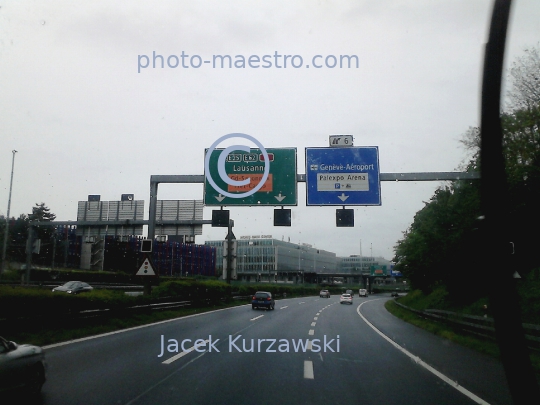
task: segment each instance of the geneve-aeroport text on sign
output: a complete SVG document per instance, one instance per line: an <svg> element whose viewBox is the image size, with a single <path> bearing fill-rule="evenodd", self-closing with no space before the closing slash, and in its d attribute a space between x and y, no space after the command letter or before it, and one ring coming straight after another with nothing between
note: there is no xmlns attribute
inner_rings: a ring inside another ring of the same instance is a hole
<svg viewBox="0 0 540 405"><path fill-rule="evenodd" d="M250 196L239 198L233 198L223 195L220 191L216 191L209 182L207 172L205 176L204 205L228 206L241 205L258 206L274 206L297 205L296 156L296 148L266 148L269 158L270 171L264 185L256 192ZM236 186L228 184L220 178L218 167L218 159L224 149L214 149L211 154L209 164L210 175L218 187L230 194L244 194L258 185L263 177L265 166L264 157L260 149L251 148L249 152L238 150L230 152L225 159L224 165L227 176L236 181L240 181L250 178L250 183L243 186Z"/></svg>
<svg viewBox="0 0 540 405"><path fill-rule="evenodd" d="M351 147L349 148L306 148L306 173L307 195L307 205L381 205L378 147Z"/></svg>

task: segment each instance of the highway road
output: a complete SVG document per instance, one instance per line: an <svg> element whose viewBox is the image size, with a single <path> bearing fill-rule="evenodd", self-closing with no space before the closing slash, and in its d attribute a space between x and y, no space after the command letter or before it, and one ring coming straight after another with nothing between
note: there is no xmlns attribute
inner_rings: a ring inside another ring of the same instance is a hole
<svg viewBox="0 0 540 405"><path fill-rule="evenodd" d="M391 297L374 295L366 298L354 297L354 305L340 305L338 295L328 299L313 297L278 300L274 311L253 310L248 305L169 321L69 343L45 347L48 365L48 378L39 401L43 404L116 404L129 405L158 404L405 404L507 404L511 402L501 365L498 361L461 347L401 321L384 310L384 303Z"/></svg>

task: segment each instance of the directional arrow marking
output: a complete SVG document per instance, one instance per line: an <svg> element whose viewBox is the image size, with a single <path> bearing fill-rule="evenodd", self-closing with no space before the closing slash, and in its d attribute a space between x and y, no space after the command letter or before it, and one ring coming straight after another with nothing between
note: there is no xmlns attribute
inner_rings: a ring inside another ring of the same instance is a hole
<svg viewBox="0 0 540 405"><path fill-rule="evenodd" d="M341 196L338 196L339 199L344 202L345 200L349 198L349 196L348 196L343 193L342 194Z"/></svg>
<svg viewBox="0 0 540 405"><path fill-rule="evenodd" d="M225 196L222 196L220 193L219 196L215 196L216 199L220 202L222 202L225 198Z"/></svg>
<svg viewBox="0 0 540 405"><path fill-rule="evenodd" d="M282 196L280 192L278 196L274 196L280 203L284 198L285 200L286 196Z"/></svg>

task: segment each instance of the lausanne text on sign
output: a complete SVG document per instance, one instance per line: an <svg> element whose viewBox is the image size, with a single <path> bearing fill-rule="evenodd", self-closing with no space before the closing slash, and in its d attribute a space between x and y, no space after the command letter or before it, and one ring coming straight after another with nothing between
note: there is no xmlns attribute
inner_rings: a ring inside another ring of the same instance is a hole
<svg viewBox="0 0 540 405"><path fill-rule="evenodd" d="M274 206L297 205L296 148L266 148L269 158L270 172L262 187L252 195L240 198L233 198L225 196L205 179L204 204L211 206L249 205ZM259 149L250 149L250 152L236 151L228 154L224 161L226 175L233 180L238 181L249 179L250 183L240 186L228 184L220 177L218 170L218 160L224 149L213 149L209 162L210 174L218 187L229 193L244 193L256 187L261 181L263 177L265 166L264 156Z"/></svg>

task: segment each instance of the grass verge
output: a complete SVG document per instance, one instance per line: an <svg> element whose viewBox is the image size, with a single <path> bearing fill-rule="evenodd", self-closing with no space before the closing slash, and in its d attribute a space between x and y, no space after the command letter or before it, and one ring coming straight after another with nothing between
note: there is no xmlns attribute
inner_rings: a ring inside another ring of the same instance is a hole
<svg viewBox="0 0 540 405"><path fill-rule="evenodd" d="M135 314L127 316L106 318L100 317L75 320L65 323L59 322L55 323L37 324L28 324L16 330L4 331L2 336L7 339L20 343L28 343L41 346L97 335L105 333L153 323L161 321L184 317L190 315L207 312L219 309L245 305L244 300L230 303L198 308L182 308L177 310L173 310L154 312L146 314Z"/></svg>
<svg viewBox="0 0 540 405"><path fill-rule="evenodd" d="M456 343L492 357L499 358L500 353L499 348L495 341L464 333L445 324L425 319L412 312L400 307L392 300L386 302L385 306L388 311L395 316L409 323ZM531 362L537 378L540 382L540 353L536 351L530 350L530 356Z"/></svg>

